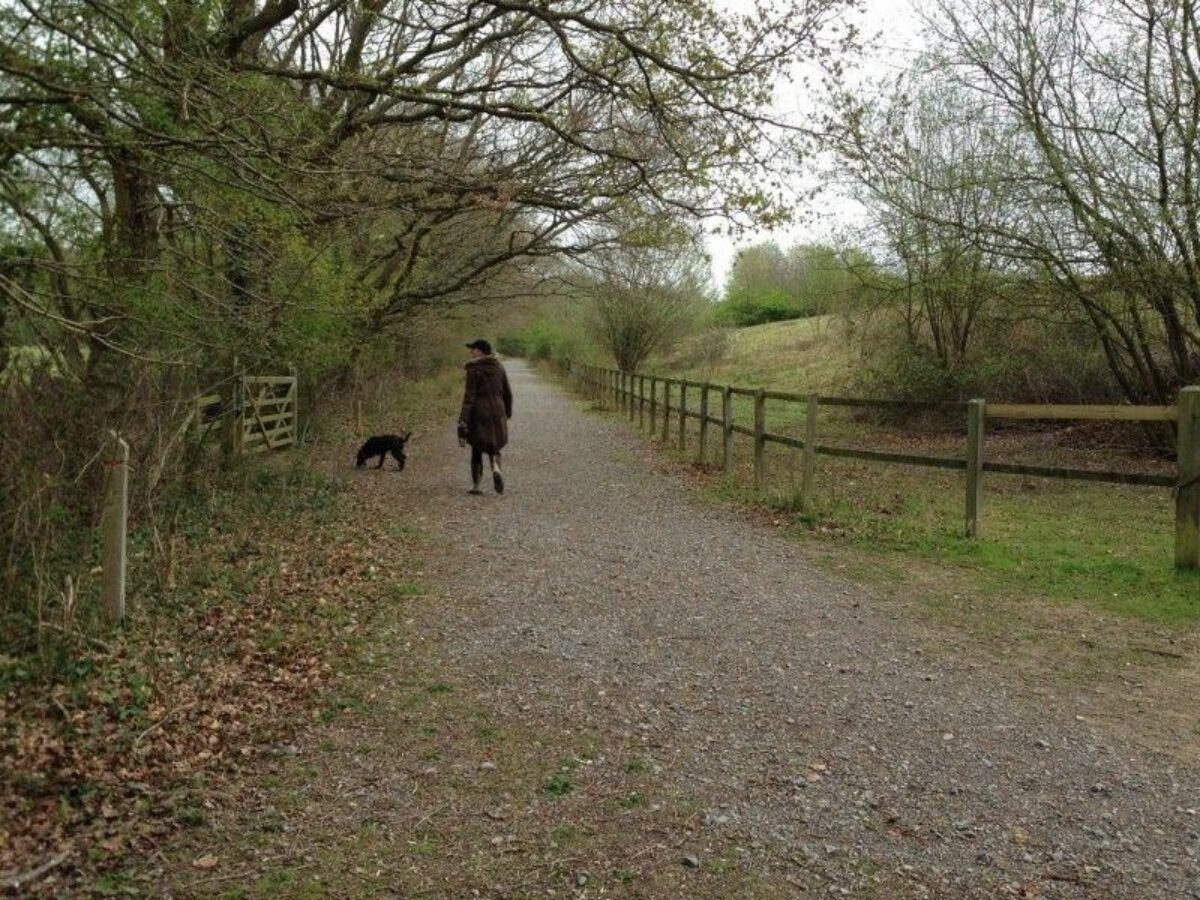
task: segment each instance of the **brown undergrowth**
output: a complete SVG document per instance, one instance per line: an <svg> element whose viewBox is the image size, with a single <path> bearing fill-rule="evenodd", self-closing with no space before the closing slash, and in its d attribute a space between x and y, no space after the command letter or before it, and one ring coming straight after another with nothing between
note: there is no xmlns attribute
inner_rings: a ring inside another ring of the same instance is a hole
<svg viewBox="0 0 1200 900"><path fill-rule="evenodd" d="M419 569L418 536L402 530L390 536L387 558L355 528L343 496L353 452L349 425L328 424L325 448L335 447L336 462L321 459L321 448L301 448L270 458L249 461L183 506L171 587L149 576L143 535L131 535L131 585L128 619L121 629L98 635L73 635L75 652L54 674L38 670L19 658L3 657L0 673L0 887L22 895L69 896L122 893L137 887L122 874L130 859L152 857L169 834L207 819L210 793L293 732L297 724L321 717L344 669L377 617L405 601L407 573ZM421 417L445 412L444 384L436 380L420 390L408 390L388 419L419 423Z"/></svg>

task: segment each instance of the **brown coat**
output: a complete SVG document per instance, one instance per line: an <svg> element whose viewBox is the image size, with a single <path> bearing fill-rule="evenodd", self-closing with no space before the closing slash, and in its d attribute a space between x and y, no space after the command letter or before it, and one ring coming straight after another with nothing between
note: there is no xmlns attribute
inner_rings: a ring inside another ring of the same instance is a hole
<svg viewBox="0 0 1200 900"><path fill-rule="evenodd" d="M472 446L484 452L493 453L500 451L507 444L507 421L512 415L512 394L504 368L494 356L483 356L466 363L466 381L459 421L467 426L468 440Z"/></svg>

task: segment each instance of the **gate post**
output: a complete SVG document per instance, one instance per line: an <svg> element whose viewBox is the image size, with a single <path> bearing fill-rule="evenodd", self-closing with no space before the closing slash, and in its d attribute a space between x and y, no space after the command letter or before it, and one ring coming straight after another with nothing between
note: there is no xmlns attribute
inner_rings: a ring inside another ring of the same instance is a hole
<svg viewBox="0 0 1200 900"><path fill-rule="evenodd" d="M700 425L698 456L699 460L702 464L706 462L706 450L708 427L708 398L710 386L706 381L701 387L700 406L699 405Z"/></svg>

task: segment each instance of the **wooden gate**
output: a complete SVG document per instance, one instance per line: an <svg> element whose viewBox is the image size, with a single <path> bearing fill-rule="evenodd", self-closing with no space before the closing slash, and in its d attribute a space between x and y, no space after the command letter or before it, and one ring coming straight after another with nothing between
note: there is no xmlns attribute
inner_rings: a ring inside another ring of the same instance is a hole
<svg viewBox="0 0 1200 900"><path fill-rule="evenodd" d="M297 380L295 374L286 376L242 376L239 381L238 415L235 424L235 435L238 450L242 452L258 452L295 444L297 425Z"/></svg>

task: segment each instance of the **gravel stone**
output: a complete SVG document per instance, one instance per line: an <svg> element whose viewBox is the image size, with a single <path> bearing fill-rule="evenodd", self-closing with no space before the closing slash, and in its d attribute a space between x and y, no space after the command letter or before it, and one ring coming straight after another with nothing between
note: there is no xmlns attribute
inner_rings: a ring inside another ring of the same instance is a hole
<svg viewBox="0 0 1200 900"><path fill-rule="evenodd" d="M1043 690L1032 675L946 648L952 639L898 612L896 605L813 567L795 542L703 497L670 471L623 418L593 414L582 401L515 361L509 361L516 410L505 455L506 493L469 498L467 457L454 447L453 428L415 444L403 480L395 479L396 508L437 535L433 564L447 599L440 621L423 625L445 664L501 714L527 723L572 723L599 734L610 759L639 748L654 757L664 796L683 796L702 809L719 809L778 859L796 858L833 893L871 888L863 858L914 897L1146 898L1197 895L1195 865L1196 847L1194 811L1200 807L1200 763L1146 747L1093 717L1081 722L1070 685ZM832 856L798 851L806 846L847 848Z"/></svg>

